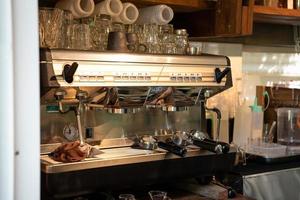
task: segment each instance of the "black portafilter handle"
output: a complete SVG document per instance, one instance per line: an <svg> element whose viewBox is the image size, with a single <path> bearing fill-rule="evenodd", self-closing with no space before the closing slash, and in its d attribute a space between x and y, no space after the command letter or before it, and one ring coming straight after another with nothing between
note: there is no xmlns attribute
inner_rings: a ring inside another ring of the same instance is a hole
<svg viewBox="0 0 300 200"><path fill-rule="evenodd" d="M208 139L201 139L203 140L197 139L193 139L193 144L197 146L202 148L203 149L213 152L217 154L223 154L228 153L230 149L230 145L224 142L218 142Z"/></svg>
<svg viewBox="0 0 300 200"><path fill-rule="evenodd" d="M176 155L183 157L185 156L187 152L186 148L182 147L170 142L164 142L158 141L157 144L159 148L166 150Z"/></svg>

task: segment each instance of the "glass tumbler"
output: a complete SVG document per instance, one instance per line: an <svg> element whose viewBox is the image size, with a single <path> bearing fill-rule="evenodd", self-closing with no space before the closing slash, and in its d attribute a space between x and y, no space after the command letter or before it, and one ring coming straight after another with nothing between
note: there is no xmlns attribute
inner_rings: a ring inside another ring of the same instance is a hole
<svg viewBox="0 0 300 200"><path fill-rule="evenodd" d="M104 51L107 49L108 35L112 28L112 26L111 17L108 15L103 14L92 17L81 20L84 21L82 22L89 25L90 31L90 36L91 48L94 50Z"/></svg>
<svg viewBox="0 0 300 200"><path fill-rule="evenodd" d="M61 38L59 42L59 48L71 48L69 47L68 38L68 26L73 24L74 23L74 19L72 13L68 11L64 11L63 18L62 27L61 32L62 30L61 37Z"/></svg>
<svg viewBox="0 0 300 200"><path fill-rule="evenodd" d="M156 24L144 24L143 26L142 43L146 45L147 49L147 53L153 53L151 54L161 53L159 41L158 32L158 25Z"/></svg>
<svg viewBox="0 0 300 200"><path fill-rule="evenodd" d="M56 8L41 8L39 11L39 35L40 47L56 48L60 47L59 46L60 41L62 41L62 27L63 23L64 11L60 9Z"/></svg>
<svg viewBox="0 0 300 200"><path fill-rule="evenodd" d="M148 193L151 199L152 200L166 200L167 198L167 192L161 191L149 191Z"/></svg>
<svg viewBox="0 0 300 200"><path fill-rule="evenodd" d="M130 25L126 25L126 33L127 41L129 46L129 50L133 51L134 52L138 52L143 53L147 52L147 46L143 43L145 43L145 39L142 25L132 24L128 24ZM134 48L131 47L134 46Z"/></svg>
<svg viewBox="0 0 300 200"><path fill-rule="evenodd" d="M188 37L188 33L187 33L186 29L178 29L176 30L175 31L175 38L176 50L176 54L186 54L187 50L187 48L189 45Z"/></svg>
<svg viewBox="0 0 300 200"><path fill-rule="evenodd" d="M86 24L72 24L68 26L67 34L68 36L68 46L70 49L87 50L91 48L90 41L90 30L88 25Z"/></svg>
<svg viewBox="0 0 300 200"><path fill-rule="evenodd" d="M159 35L160 45L161 53L166 54L174 54L176 53L175 36L173 32L173 25L169 24L165 24L167 25L160 25L159 28Z"/></svg>
<svg viewBox="0 0 300 200"><path fill-rule="evenodd" d="M115 22L113 23L112 24L112 31L115 32L124 32L125 34L126 30L125 25L123 23Z"/></svg>

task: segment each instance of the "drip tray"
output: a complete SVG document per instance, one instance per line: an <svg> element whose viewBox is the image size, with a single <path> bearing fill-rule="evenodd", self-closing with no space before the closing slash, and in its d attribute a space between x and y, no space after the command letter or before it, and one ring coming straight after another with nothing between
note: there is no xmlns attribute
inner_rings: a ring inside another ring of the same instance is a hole
<svg viewBox="0 0 300 200"><path fill-rule="evenodd" d="M108 149L100 150L104 153L95 156L95 158L104 159L108 159L124 157L132 156L143 155L153 154L155 152L151 150L134 149L132 148L114 148L112 149Z"/></svg>

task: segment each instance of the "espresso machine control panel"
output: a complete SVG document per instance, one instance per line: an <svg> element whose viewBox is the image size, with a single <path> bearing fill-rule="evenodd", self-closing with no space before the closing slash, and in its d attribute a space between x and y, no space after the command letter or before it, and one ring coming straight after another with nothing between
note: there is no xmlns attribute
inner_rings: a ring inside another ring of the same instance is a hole
<svg viewBox="0 0 300 200"><path fill-rule="evenodd" d="M51 87L54 86L62 87L109 86L181 86L200 86L223 87L231 81L231 76L228 80L228 75L230 75L230 61L224 56L205 55L201 56L152 55L116 53L98 52L91 53L91 52L86 53L82 51L52 50L49 52L45 51L43 55L45 59L41 59L41 63L43 76L43 85Z"/></svg>

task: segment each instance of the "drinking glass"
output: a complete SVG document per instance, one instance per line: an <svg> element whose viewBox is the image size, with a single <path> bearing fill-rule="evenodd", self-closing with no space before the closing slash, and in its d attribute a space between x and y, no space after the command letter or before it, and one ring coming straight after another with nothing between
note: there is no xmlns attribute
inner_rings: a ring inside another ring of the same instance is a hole
<svg viewBox="0 0 300 200"><path fill-rule="evenodd" d="M130 25L126 25L126 33L127 41L129 46L129 50L133 51L134 52L139 52L143 53L147 52L147 47L145 44L145 39L143 30L143 26L135 24L128 24Z"/></svg>
<svg viewBox="0 0 300 200"><path fill-rule="evenodd" d="M86 24L72 24L68 26L67 34L68 40L68 47L72 49L87 50L91 48L90 41L90 30L88 25Z"/></svg>
<svg viewBox="0 0 300 200"><path fill-rule="evenodd" d="M134 195L130 194L120 194L119 197L120 200L136 200Z"/></svg>
<svg viewBox="0 0 300 200"><path fill-rule="evenodd" d="M124 32L125 34L125 25L123 23L115 22L113 23L112 24L112 31L115 32Z"/></svg>
<svg viewBox="0 0 300 200"><path fill-rule="evenodd" d="M62 39L62 34L61 36L62 30L63 20L64 14L63 10L56 8L41 8L39 11L39 35L40 47L57 48L59 47L59 43Z"/></svg>
<svg viewBox="0 0 300 200"><path fill-rule="evenodd" d="M81 20L84 21L82 22L89 25L90 31L90 37L91 47L93 50L97 50L104 51L107 49L108 35L111 30L112 30L111 17L108 15L103 14L92 17Z"/></svg>
<svg viewBox="0 0 300 200"><path fill-rule="evenodd" d="M74 19L72 13L68 11L64 11L63 15L63 19L61 31L61 36L59 42L59 48L70 48L68 43L68 26L73 24L74 23Z"/></svg>
<svg viewBox="0 0 300 200"><path fill-rule="evenodd" d="M149 191L148 193L151 199L152 200L166 200L167 198L167 192L161 191Z"/></svg>
<svg viewBox="0 0 300 200"><path fill-rule="evenodd" d="M167 25L160 25L159 28L159 35L160 45L161 53L166 54L174 54L176 53L175 36L173 32L173 25L169 24L165 24Z"/></svg>
<svg viewBox="0 0 300 200"><path fill-rule="evenodd" d="M176 54L186 54L188 45L189 45L188 37L188 33L187 33L186 29L179 29L175 30L175 38L176 50Z"/></svg>
<svg viewBox="0 0 300 200"><path fill-rule="evenodd" d="M151 53L155 54L157 53L161 53L159 42L158 31L158 25L156 24L144 24L143 27L143 34L141 35L142 37L143 45L144 43L147 47L147 53Z"/></svg>

